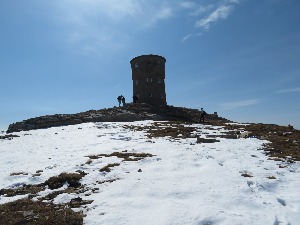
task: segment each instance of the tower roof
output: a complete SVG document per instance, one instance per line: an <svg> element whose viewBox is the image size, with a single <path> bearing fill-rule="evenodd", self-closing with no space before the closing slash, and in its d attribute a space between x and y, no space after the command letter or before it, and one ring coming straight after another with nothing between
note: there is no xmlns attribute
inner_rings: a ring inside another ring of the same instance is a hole
<svg viewBox="0 0 300 225"><path fill-rule="evenodd" d="M152 59L159 58L160 58L164 60L165 63L166 61L166 60L163 56L150 54L151 55L144 55L138 56L132 59L130 62L132 65L132 62L137 60L140 59L149 59L154 58Z"/></svg>

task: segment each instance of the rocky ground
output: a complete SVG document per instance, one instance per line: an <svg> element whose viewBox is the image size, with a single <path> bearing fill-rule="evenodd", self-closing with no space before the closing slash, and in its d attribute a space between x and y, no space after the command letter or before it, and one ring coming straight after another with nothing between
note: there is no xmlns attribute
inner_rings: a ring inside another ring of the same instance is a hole
<svg viewBox="0 0 300 225"><path fill-rule="evenodd" d="M146 120L163 121L177 121L192 122L196 123L200 121L200 114L199 110L180 107L168 106L153 106L146 104L127 104L126 106L97 110L91 110L75 114L60 114L43 116L29 119L9 125L7 132L8 133L38 129L40 129L58 126L71 125L89 122L129 122ZM223 124L229 121L214 114L208 114L206 117L206 122L213 124Z"/></svg>

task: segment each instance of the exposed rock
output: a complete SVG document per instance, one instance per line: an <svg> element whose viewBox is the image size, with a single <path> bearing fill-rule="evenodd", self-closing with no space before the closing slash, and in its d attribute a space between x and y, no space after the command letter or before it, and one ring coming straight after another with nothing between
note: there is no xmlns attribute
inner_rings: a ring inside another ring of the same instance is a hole
<svg viewBox="0 0 300 225"><path fill-rule="evenodd" d="M18 135L14 135L10 134L8 135L4 135L2 136L1 134L0 139L9 139L10 140L14 138L15 137L20 137Z"/></svg>
<svg viewBox="0 0 300 225"><path fill-rule="evenodd" d="M90 204L94 201L92 200L83 200L82 198L78 197L76 198L71 199L70 203L69 204L70 207L73 208L78 208L83 205Z"/></svg>
<svg viewBox="0 0 300 225"><path fill-rule="evenodd" d="M211 143L220 142L220 140L214 139L209 139L198 137L197 138L197 143Z"/></svg>
<svg viewBox="0 0 300 225"><path fill-rule="evenodd" d="M53 127L78 124L88 122L129 122L145 120L166 121L181 121L198 123L200 120L200 114L199 110L180 107L168 106L154 106L147 104L128 104L125 106L99 110L92 110L75 114L59 114L43 116L29 119L9 125L7 132L8 133ZM217 124L219 125L229 121L214 114L208 114L206 117L206 123L214 125Z"/></svg>

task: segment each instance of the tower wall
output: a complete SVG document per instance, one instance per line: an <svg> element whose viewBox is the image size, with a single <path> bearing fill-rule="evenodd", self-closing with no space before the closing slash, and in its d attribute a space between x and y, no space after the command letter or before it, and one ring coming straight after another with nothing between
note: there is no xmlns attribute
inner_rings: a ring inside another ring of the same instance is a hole
<svg viewBox="0 0 300 225"><path fill-rule="evenodd" d="M153 105L167 105L166 99L165 84L165 66L166 60L164 57L157 55L143 55L133 58L130 62L132 71L133 89L133 94L139 98L138 102L143 103L147 103Z"/></svg>

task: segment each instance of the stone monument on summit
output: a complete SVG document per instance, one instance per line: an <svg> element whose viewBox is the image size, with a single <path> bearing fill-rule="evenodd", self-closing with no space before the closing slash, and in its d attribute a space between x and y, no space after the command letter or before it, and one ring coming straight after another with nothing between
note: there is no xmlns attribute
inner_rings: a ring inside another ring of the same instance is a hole
<svg viewBox="0 0 300 225"><path fill-rule="evenodd" d="M153 105L167 105L166 99L165 84L165 64L166 60L163 56L155 55L149 54L151 55L143 55L133 58L130 62L132 71L133 89L133 94L138 97L138 103L147 103Z"/></svg>

